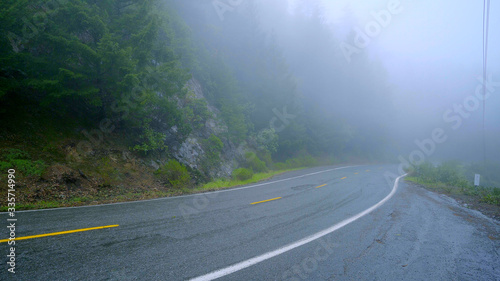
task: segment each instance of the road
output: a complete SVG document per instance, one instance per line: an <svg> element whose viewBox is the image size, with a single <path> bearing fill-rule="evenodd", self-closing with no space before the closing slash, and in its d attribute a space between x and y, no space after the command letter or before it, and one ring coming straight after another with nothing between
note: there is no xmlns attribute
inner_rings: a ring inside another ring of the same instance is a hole
<svg viewBox="0 0 500 281"><path fill-rule="evenodd" d="M197 280L210 280L206 274L217 272L220 280L500 280L500 224L479 213L461 206L451 199L408 184L402 178L396 187L393 176L388 183L384 174L397 174L396 165L370 165L349 167L321 167L286 173L264 183L212 193L121 204L27 212L17 212L16 237L22 237L102 226L113 226L106 228L16 241L16 274L7 273L7 256L10 245L0 243L2 257L1 280L188 280L201 277ZM6 225L7 214L1 213L0 220ZM4 230L0 239L7 238L8 232Z"/></svg>

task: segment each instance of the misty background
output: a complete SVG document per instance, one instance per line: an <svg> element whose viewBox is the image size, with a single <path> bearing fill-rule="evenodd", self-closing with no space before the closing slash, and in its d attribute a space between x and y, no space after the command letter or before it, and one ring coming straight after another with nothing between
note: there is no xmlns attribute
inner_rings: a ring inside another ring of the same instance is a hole
<svg viewBox="0 0 500 281"><path fill-rule="evenodd" d="M275 0L271 1L232 1L236 4L227 10L222 5L222 18L217 12L217 1L175 1L187 23L202 41L218 55L224 57L232 67L241 67L245 56L243 43L251 40L252 32L265 32L261 39L276 45L296 79L298 88L306 105L305 112L324 120L353 131L360 137L352 141L366 142L373 149L377 139L383 144L376 148L408 158L409 153L418 148L413 141L430 138L433 129L442 128L448 137L445 143L437 144L434 153L427 158L431 160L453 159L478 162L482 161L482 103L466 117L460 117L463 122L456 130L451 127L459 121L446 121L443 116L450 109L449 118L456 118L460 115L454 111L454 105L463 105L464 99L473 95L482 75L482 49L483 7L482 2L431 1L382 1ZM485 121L486 149L487 161L494 161L500 157L500 112L499 85L486 101ZM364 30L368 23L375 20L373 14L388 10L388 5L392 3L398 7L399 13L392 14L388 24L358 53L352 54L350 63L346 58L340 46L342 42L355 46L356 28ZM499 52L500 33L494 29L500 25L500 4L492 2L490 10L488 53L488 75L492 75L492 81L500 81Z"/></svg>
<svg viewBox="0 0 500 281"><path fill-rule="evenodd" d="M82 0L35 3L28 0L5 0L0 3L0 137L0 169L16 168L26 180L23 202L43 207L43 201L57 200L56 204L67 206L93 201L108 202L130 193L129 200L175 195L255 182L289 170L317 166L349 164L399 163L399 173L408 173L417 183L459 188L457 192L476 196L484 202L500 205L500 161L500 88L499 45L500 7L495 0L489 8L487 82L483 83L483 2L380 0L375 1L285 0ZM480 190L473 184L474 174L481 174ZM483 111L483 84L487 86L485 107ZM30 196L39 190L45 191L43 197Z"/></svg>

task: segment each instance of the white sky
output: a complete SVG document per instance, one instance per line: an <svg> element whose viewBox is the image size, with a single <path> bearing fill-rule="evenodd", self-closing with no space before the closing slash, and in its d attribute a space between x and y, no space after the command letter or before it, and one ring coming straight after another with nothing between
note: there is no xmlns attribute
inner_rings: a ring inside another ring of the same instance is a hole
<svg viewBox="0 0 500 281"><path fill-rule="evenodd" d="M414 116L413 123L406 122L403 127L411 131L420 131L416 129L423 124L434 127L443 125L443 113L455 104L462 103L465 98L473 94L478 82L477 77L482 75L483 13L483 0L399 0L400 4L403 9L401 13L393 15L389 24L378 36L374 37L363 52L367 52L372 58L382 62L388 72L390 81L394 90L393 100L396 106L402 110L402 114L410 117ZM332 27L332 34L340 40L352 45L355 43L346 41L346 34L356 26L362 29L374 19L371 13L386 10L390 0L286 0L290 14L309 14L307 9L315 3L321 3L323 16ZM488 72L493 75L493 81L500 81L500 1L492 0L490 10L488 57ZM500 136L500 88L486 102L486 129ZM477 110L468 121L467 126L481 128L481 110Z"/></svg>
<svg viewBox="0 0 500 281"><path fill-rule="evenodd" d="M394 68L395 62L406 63L417 63L456 62L460 60L460 64L481 69L482 47L482 23L483 1L431 0L400 0L403 11L399 14L393 15L390 24L373 40L368 48L372 52L378 54L392 73L400 72L399 68ZM320 0L325 7L325 15L336 26L342 26L342 20L345 15L344 8L348 6L357 20L357 25L362 28L373 19L371 12L377 12L386 8L390 0L353 1L343 0ZM489 61L494 68L493 62L500 62L500 22L500 3L491 0L489 43ZM298 0L289 0L293 2Z"/></svg>

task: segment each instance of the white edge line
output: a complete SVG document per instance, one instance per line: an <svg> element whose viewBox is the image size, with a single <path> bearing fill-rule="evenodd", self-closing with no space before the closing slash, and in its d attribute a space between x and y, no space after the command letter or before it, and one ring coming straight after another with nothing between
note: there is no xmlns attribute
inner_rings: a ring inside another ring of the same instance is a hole
<svg viewBox="0 0 500 281"><path fill-rule="evenodd" d="M31 210L26 210L16 211L16 213L29 212L51 211L56 210L60 210L80 208L99 207L103 206L116 205L146 202L151 201L166 200L194 196L199 196L209 194L219 193L224 192L235 191L249 188L261 186L274 183L295 179L317 174L345 168L364 166L365 165L353 165L349 166L339 167L307 174L284 179L247 186L231 188L221 190L204 192L193 194L165 197L143 200L139 200L123 202L110 203L94 205L79 206L71 207L52 208ZM0 212L0 215L6 214L9 212Z"/></svg>
<svg viewBox="0 0 500 281"><path fill-rule="evenodd" d="M383 199L371 207L326 229L280 248L241 262L192 279L189 281L207 281L216 279L230 274L261 262L296 248L320 238L337 230L353 222L375 210L389 200L395 193L397 191L399 179L407 175L407 173L396 178L392 191Z"/></svg>

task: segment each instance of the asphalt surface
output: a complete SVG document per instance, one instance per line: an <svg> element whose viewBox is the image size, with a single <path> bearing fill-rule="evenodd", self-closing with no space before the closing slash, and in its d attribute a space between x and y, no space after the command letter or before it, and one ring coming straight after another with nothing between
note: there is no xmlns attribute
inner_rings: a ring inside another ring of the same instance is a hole
<svg viewBox="0 0 500 281"><path fill-rule="evenodd" d="M352 167L326 171L336 167L323 167L292 172L274 178L267 183L213 193L122 204L17 213L16 236L20 237L101 226L120 225L116 227L16 241L16 274L7 273L7 256L10 246L0 242L2 261L0 280L189 280L265 254L315 234L366 210L387 197L393 189L394 177L389 184L383 174L389 172L396 174L396 165L374 165ZM216 280L500 280L500 224L475 211L465 208L446 196L435 194L401 180L394 196L374 211L318 239L222 277ZM4 212L0 217L0 221L7 226L7 216ZM7 227L3 227L1 240L8 237ZM252 203L270 199L274 200L256 204Z"/></svg>

